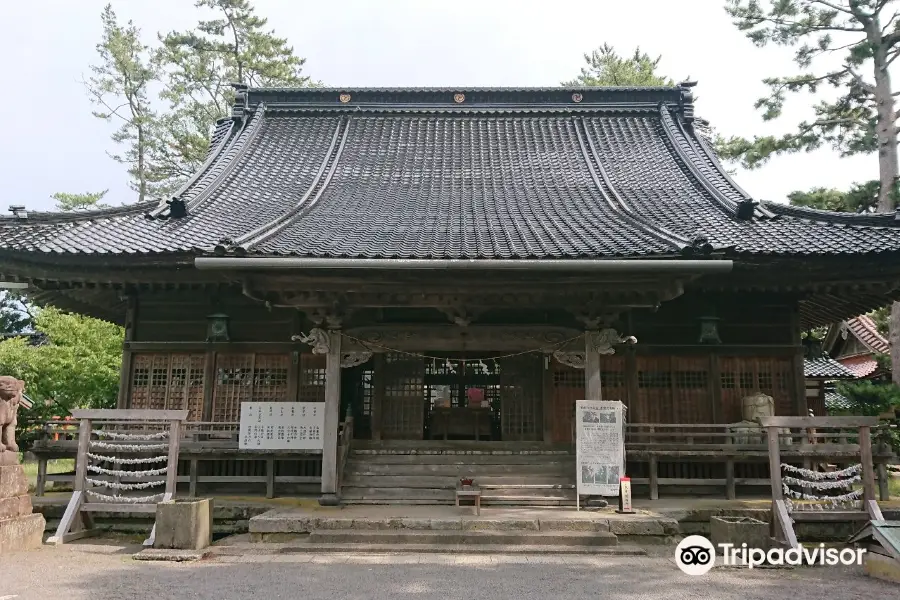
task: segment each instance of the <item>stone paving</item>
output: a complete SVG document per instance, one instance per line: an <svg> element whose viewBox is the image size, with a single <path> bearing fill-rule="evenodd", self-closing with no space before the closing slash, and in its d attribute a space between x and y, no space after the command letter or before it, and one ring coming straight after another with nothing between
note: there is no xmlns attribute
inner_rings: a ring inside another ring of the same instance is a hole
<svg viewBox="0 0 900 600"><path fill-rule="evenodd" d="M491 599L540 600L556 599L653 600L683 599L754 600L888 599L900 597L897 586L867 578L860 567L775 569L715 569L705 576L693 577L681 573L674 564L671 547L657 548L644 557L431 554L411 555L348 553L322 555L305 554L222 556L191 563L140 563L129 558L140 547L101 539L56 548L47 546L35 551L4 556L0 562L0 600L43 600L62 597L67 600L180 599L205 599L286 598L360 600L364 599L469 600Z"/></svg>

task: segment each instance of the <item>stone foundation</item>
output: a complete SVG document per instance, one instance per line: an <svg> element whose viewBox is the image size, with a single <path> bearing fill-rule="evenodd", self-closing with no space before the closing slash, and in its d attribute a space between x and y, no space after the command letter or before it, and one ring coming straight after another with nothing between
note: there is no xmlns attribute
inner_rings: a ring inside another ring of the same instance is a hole
<svg viewBox="0 0 900 600"><path fill-rule="evenodd" d="M32 506L26 477L22 465L12 465L0 466L0 555L7 553L38 548L42 544L45 522L43 515L32 513ZM16 456L11 451L2 454Z"/></svg>

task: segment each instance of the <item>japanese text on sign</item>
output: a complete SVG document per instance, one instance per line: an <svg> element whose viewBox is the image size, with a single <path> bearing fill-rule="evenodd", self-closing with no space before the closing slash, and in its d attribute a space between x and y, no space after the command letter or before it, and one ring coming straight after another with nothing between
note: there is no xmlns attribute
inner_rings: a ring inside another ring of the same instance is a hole
<svg viewBox="0 0 900 600"><path fill-rule="evenodd" d="M242 402L241 407L239 449L250 449L271 450L278 449L321 450L323 446L322 434L324 427L324 404L305 402Z"/></svg>
<svg viewBox="0 0 900 600"><path fill-rule="evenodd" d="M624 430L624 405L617 401L585 401L576 401L577 461L577 486L579 495L619 496L619 479L625 475Z"/></svg>

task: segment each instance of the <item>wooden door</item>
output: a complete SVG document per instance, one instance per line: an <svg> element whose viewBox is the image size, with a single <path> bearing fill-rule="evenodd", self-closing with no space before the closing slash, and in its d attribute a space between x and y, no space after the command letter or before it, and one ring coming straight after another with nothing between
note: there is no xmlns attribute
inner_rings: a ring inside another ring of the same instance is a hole
<svg viewBox="0 0 900 600"><path fill-rule="evenodd" d="M543 431L542 416L542 370L543 354L527 354L500 360L500 420L502 441L536 441L541 439Z"/></svg>
<svg viewBox="0 0 900 600"><path fill-rule="evenodd" d="M380 425L383 439L423 439L425 409L424 360L420 357L416 357L400 353L385 353L382 372L375 375L384 378Z"/></svg>

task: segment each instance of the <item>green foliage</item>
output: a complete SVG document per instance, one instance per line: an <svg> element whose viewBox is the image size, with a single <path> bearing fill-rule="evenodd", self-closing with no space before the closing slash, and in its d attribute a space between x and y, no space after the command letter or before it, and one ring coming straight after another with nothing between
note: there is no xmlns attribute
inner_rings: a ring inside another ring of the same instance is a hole
<svg viewBox="0 0 900 600"><path fill-rule="evenodd" d="M789 194L788 199L792 205L839 212L867 213L876 211L880 186L878 181L870 181L862 184L857 183L852 185L849 191L843 191L831 188L814 188L807 192L796 191Z"/></svg>
<svg viewBox="0 0 900 600"><path fill-rule="evenodd" d="M869 313L868 316L873 319L879 333L886 337L889 337L889 330L891 310L891 306L889 305L875 310Z"/></svg>
<svg viewBox="0 0 900 600"><path fill-rule="evenodd" d="M869 381L859 382L841 382L837 384L836 391L846 397L849 401L849 407L840 413L848 415L879 416L893 412L900 407L900 387L892 383L876 383ZM895 455L900 455L900 432L898 419L894 418L887 422L892 428L881 428L873 434L873 444L884 443L890 447Z"/></svg>
<svg viewBox="0 0 900 600"><path fill-rule="evenodd" d="M161 47L155 52L154 63L161 73L165 84L161 96L169 104L169 110L159 119L159 137L156 142L161 157L152 177L170 191L202 165L207 151L210 132L216 120L228 115L234 98L233 82L257 87L298 86L317 85L301 72L306 59L298 57L285 39L266 29L267 19L258 16L248 0L197 0L195 7L212 12L210 19L201 19L193 30L160 35Z"/></svg>
<svg viewBox="0 0 900 600"><path fill-rule="evenodd" d="M581 69L581 74L574 79L561 83L565 86L671 86L675 83L670 79L655 72L662 57L652 58L637 47L630 58L624 58L617 54L613 47L606 44L583 57L588 66Z"/></svg>
<svg viewBox="0 0 900 600"><path fill-rule="evenodd" d="M125 148L123 153L109 155L117 162L128 165L128 171L132 178L131 187L138 192L139 201L145 200L149 191L148 175L151 171L152 131L155 126L156 116L151 108L148 93L150 85L158 76L150 60L149 47L141 42L139 29L130 21L124 26L119 24L110 4L106 5L101 16L103 31L101 40L96 47L100 62L91 66L92 75L85 83L90 99L101 108L93 113L95 117L117 123L120 127L110 136L116 144Z"/></svg>
<svg viewBox="0 0 900 600"><path fill-rule="evenodd" d="M771 44L793 48L798 73L764 79L770 92L756 102L764 121L781 118L787 97L792 94L829 92L813 106L814 119L801 122L791 133L779 136L757 136L752 139L735 137L718 139L717 152L724 159L738 160L748 169L764 165L773 155L811 151L827 145L844 156L877 152L885 146L896 145L896 115L888 107L894 104L886 67L900 54L900 20L896 11L888 18L890 1L879 0L727 0L726 9L737 27L759 48ZM888 207L888 194L896 194L896 165L882 164L882 211ZM864 68L874 75L875 83L868 82L861 73Z"/></svg>
<svg viewBox="0 0 900 600"><path fill-rule="evenodd" d="M115 408L120 373L123 330L119 326L85 316L69 314L50 307L37 310L34 322L35 330L46 334L47 342L33 347L25 338L13 338L0 342L0 373L15 376L26 381L26 392L35 402L35 406L24 415L26 419L45 419L55 416L66 416L72 408Z"/></svg>
<svg viewBox="0 0 900 600"><path fill-rule="evenodd" d="M108 208L108 206L100 201L107 195L108 190L104 190L100 192L70 193L61 192L51 195L51 198L56 201L56 206L57 210L69 212L79 210Z"/></svg>

